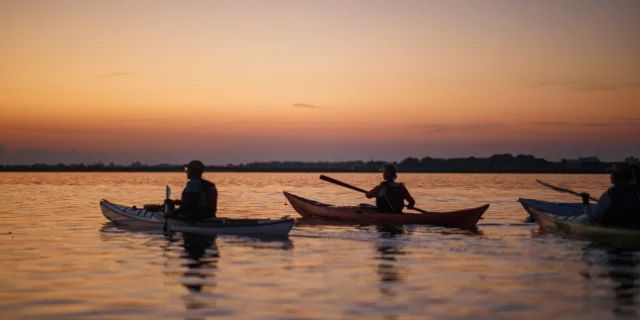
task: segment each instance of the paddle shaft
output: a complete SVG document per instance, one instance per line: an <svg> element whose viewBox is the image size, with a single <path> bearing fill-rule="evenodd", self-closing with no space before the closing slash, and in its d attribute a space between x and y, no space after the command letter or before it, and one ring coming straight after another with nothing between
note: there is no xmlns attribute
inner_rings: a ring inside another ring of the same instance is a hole
<svg viewBox="0 0 640 320"><path fill-rule="evenodd" d="M164 232L168 231L167 230L168 224L168 217L166 216L168 216L165 212L164 217L163 233ZM167 205L166 203L165 205Z"/></svg>
<svg viewBox="0 0 640 320"><path fill-rule="evenodd" d="M322 180L338 185L363 193L367 193L367 191L340 181L323 175L321 175L320 178Z"/></svg>
<svg viewBox="0 0 640 320"><path fill-rule="evenodd" d="M560 187L554 186L540 180L536 180L536 182L544 186L556 191L570 194L575 195L580 197L583 196L579 193L572 190ZM592 200L597 202L599 200L595 198L590 196L589 198Z"/></svg>
<svg viewBox="0 0 640 320"><path fill-rule="evenodd" d="M351 185L332 178L322 175L320 177L321 181L322 180L347 188L363 193L367 193L368 192L362 189ZM410 209L420 212L424 214L428 214L428 212L424 210L415 207Z"/></svg>
<svg viewBox="0 0 640 320"><path fill-rule="evenodd" d="M163 215L164 213L164 219L163 232L165 232L167 231L168 219L168 211L165 207L169 205L168 204L165 200ZM170 199L171 191L170 187L167 185L166 184L165 192L166 196L166 200L168 200Z"/></svg>

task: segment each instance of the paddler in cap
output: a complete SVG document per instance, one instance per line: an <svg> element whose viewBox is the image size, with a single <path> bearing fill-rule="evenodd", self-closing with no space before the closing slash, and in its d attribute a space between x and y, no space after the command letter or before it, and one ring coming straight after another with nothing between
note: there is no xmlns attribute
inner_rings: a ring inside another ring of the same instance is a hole
<svg viewBox="0 0 640 320"><path fill-rule="evenodd" d="M582 193L584 211L592 223L598 224L607 227L613 227L631 229L640 229L640 195L637 187L633 169L625 164L616 165L612 170L611 177L612 186L601 195L596 205L593 207L589 205L589 193Z"/></svg>
<svg viewBox="0 0 640 320"><path fill-rule="evenodd" d="M175 210L170 214L171 218L177 219L196 220L211 218L215 217L217 209L217 190L215 184L202 178L205 167L201 161L194 160L184 165L188 180L182 193L181 200L166 200L165 202L170 205L179 205L179 208Z"/></svg>
<svg viewBox="0 0 640 320"><path fill-rule="evenodd" d="M408 201L407 209L411 209L415 206L415 201L411 196L403 183L394 182L397 177L397 168L392 164L385 164L382 170L383 178L383 182L366 193L366 198L376 198L376 204L379 211L387 213L402 213L404 206L404 200Z"/></svg>

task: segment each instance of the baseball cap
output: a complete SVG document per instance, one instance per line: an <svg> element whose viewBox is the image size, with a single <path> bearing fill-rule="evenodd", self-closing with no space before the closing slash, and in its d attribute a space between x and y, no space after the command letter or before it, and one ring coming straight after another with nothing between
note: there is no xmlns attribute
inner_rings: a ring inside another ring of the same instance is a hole
<svg viewBox="0 0 640 320"><path fill-rule="evenodd" d="M389 163L385 163L387 164L384 164L382 170L381 168L381 172L384 171L386 171L390 173L391 174L397 174L397 169L395 165Z"/></svg>
<svg viewBox="0 0 640 320"><path fill-rule="evenodd" d="M201 161L197 160L193 160L186 164L182 165L186 168L188 168L197 171L203 172L205 168L204 164Z"/></svg>

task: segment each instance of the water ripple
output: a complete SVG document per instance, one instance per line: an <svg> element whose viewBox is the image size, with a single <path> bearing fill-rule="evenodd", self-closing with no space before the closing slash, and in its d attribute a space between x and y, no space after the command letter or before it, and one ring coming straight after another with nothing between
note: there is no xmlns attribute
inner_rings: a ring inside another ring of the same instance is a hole
<svg viewBox="0 0 640 320"><path fill-rule="evenodd" d="M0 311L6 319L120 319L142 318L165 319L231 318L256 319L356 319L364 318L407 319L438 318L442 319L583 318L598 319L638 317L640 260L638 253L611 251L583 241L569 240L539 232L534 224L521 223L526 215L516 200L520 197L539 198L554 201L578 201L568 196L550 191L535 184L536 179L595 194L608 187L605 175L527 175L401 174L422 209L448 210L488 203L492 204L476 232L427 226L381 227L314 223L299 219L290 236L280 240L229 236L210 237L182 234L166 236L159 230L140 230L119 228L105 221L97 205L102 197L117 203L139 205L162 202L165 183L178 192L185 183L183 173L4 173L0 175L0 214L4 222L0 227ZM208 175L220 188L220 217L278 218L296 213L284 202L283 189L313 199L338 204L366 203L360 194L320 181L317 174L239 174L217 173ZM334 174L336 178L364 188L373 186L380 178L372 174Z"/></svg>

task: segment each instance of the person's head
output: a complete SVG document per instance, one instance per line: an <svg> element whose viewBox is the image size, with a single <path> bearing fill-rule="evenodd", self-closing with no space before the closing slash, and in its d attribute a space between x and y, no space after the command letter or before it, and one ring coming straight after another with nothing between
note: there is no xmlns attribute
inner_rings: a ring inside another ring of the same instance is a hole
<svg viewBox="0 0 640 320"><path fill-rule="evenodd" d="M616 164L612 170L611 177L611 184L615 185L635 184L634 174L633 170L629 166L625 164Z"/></svg>
<svg viewBox="0 0 640 320"><path fill-rule="evenodd" d="M384 181L389 181L391 182L395 180L397 176L397 170L394 164L384 164L382 171Z"/></svg>
<svg viewBox="0 0 640 320"><path fill-rule="evenodd" d="M196 178L201 178L204 171L205 166L204 165L201 161L197 160L193 160L186 164L184 166L185 170L189 179Z"/></svg>

